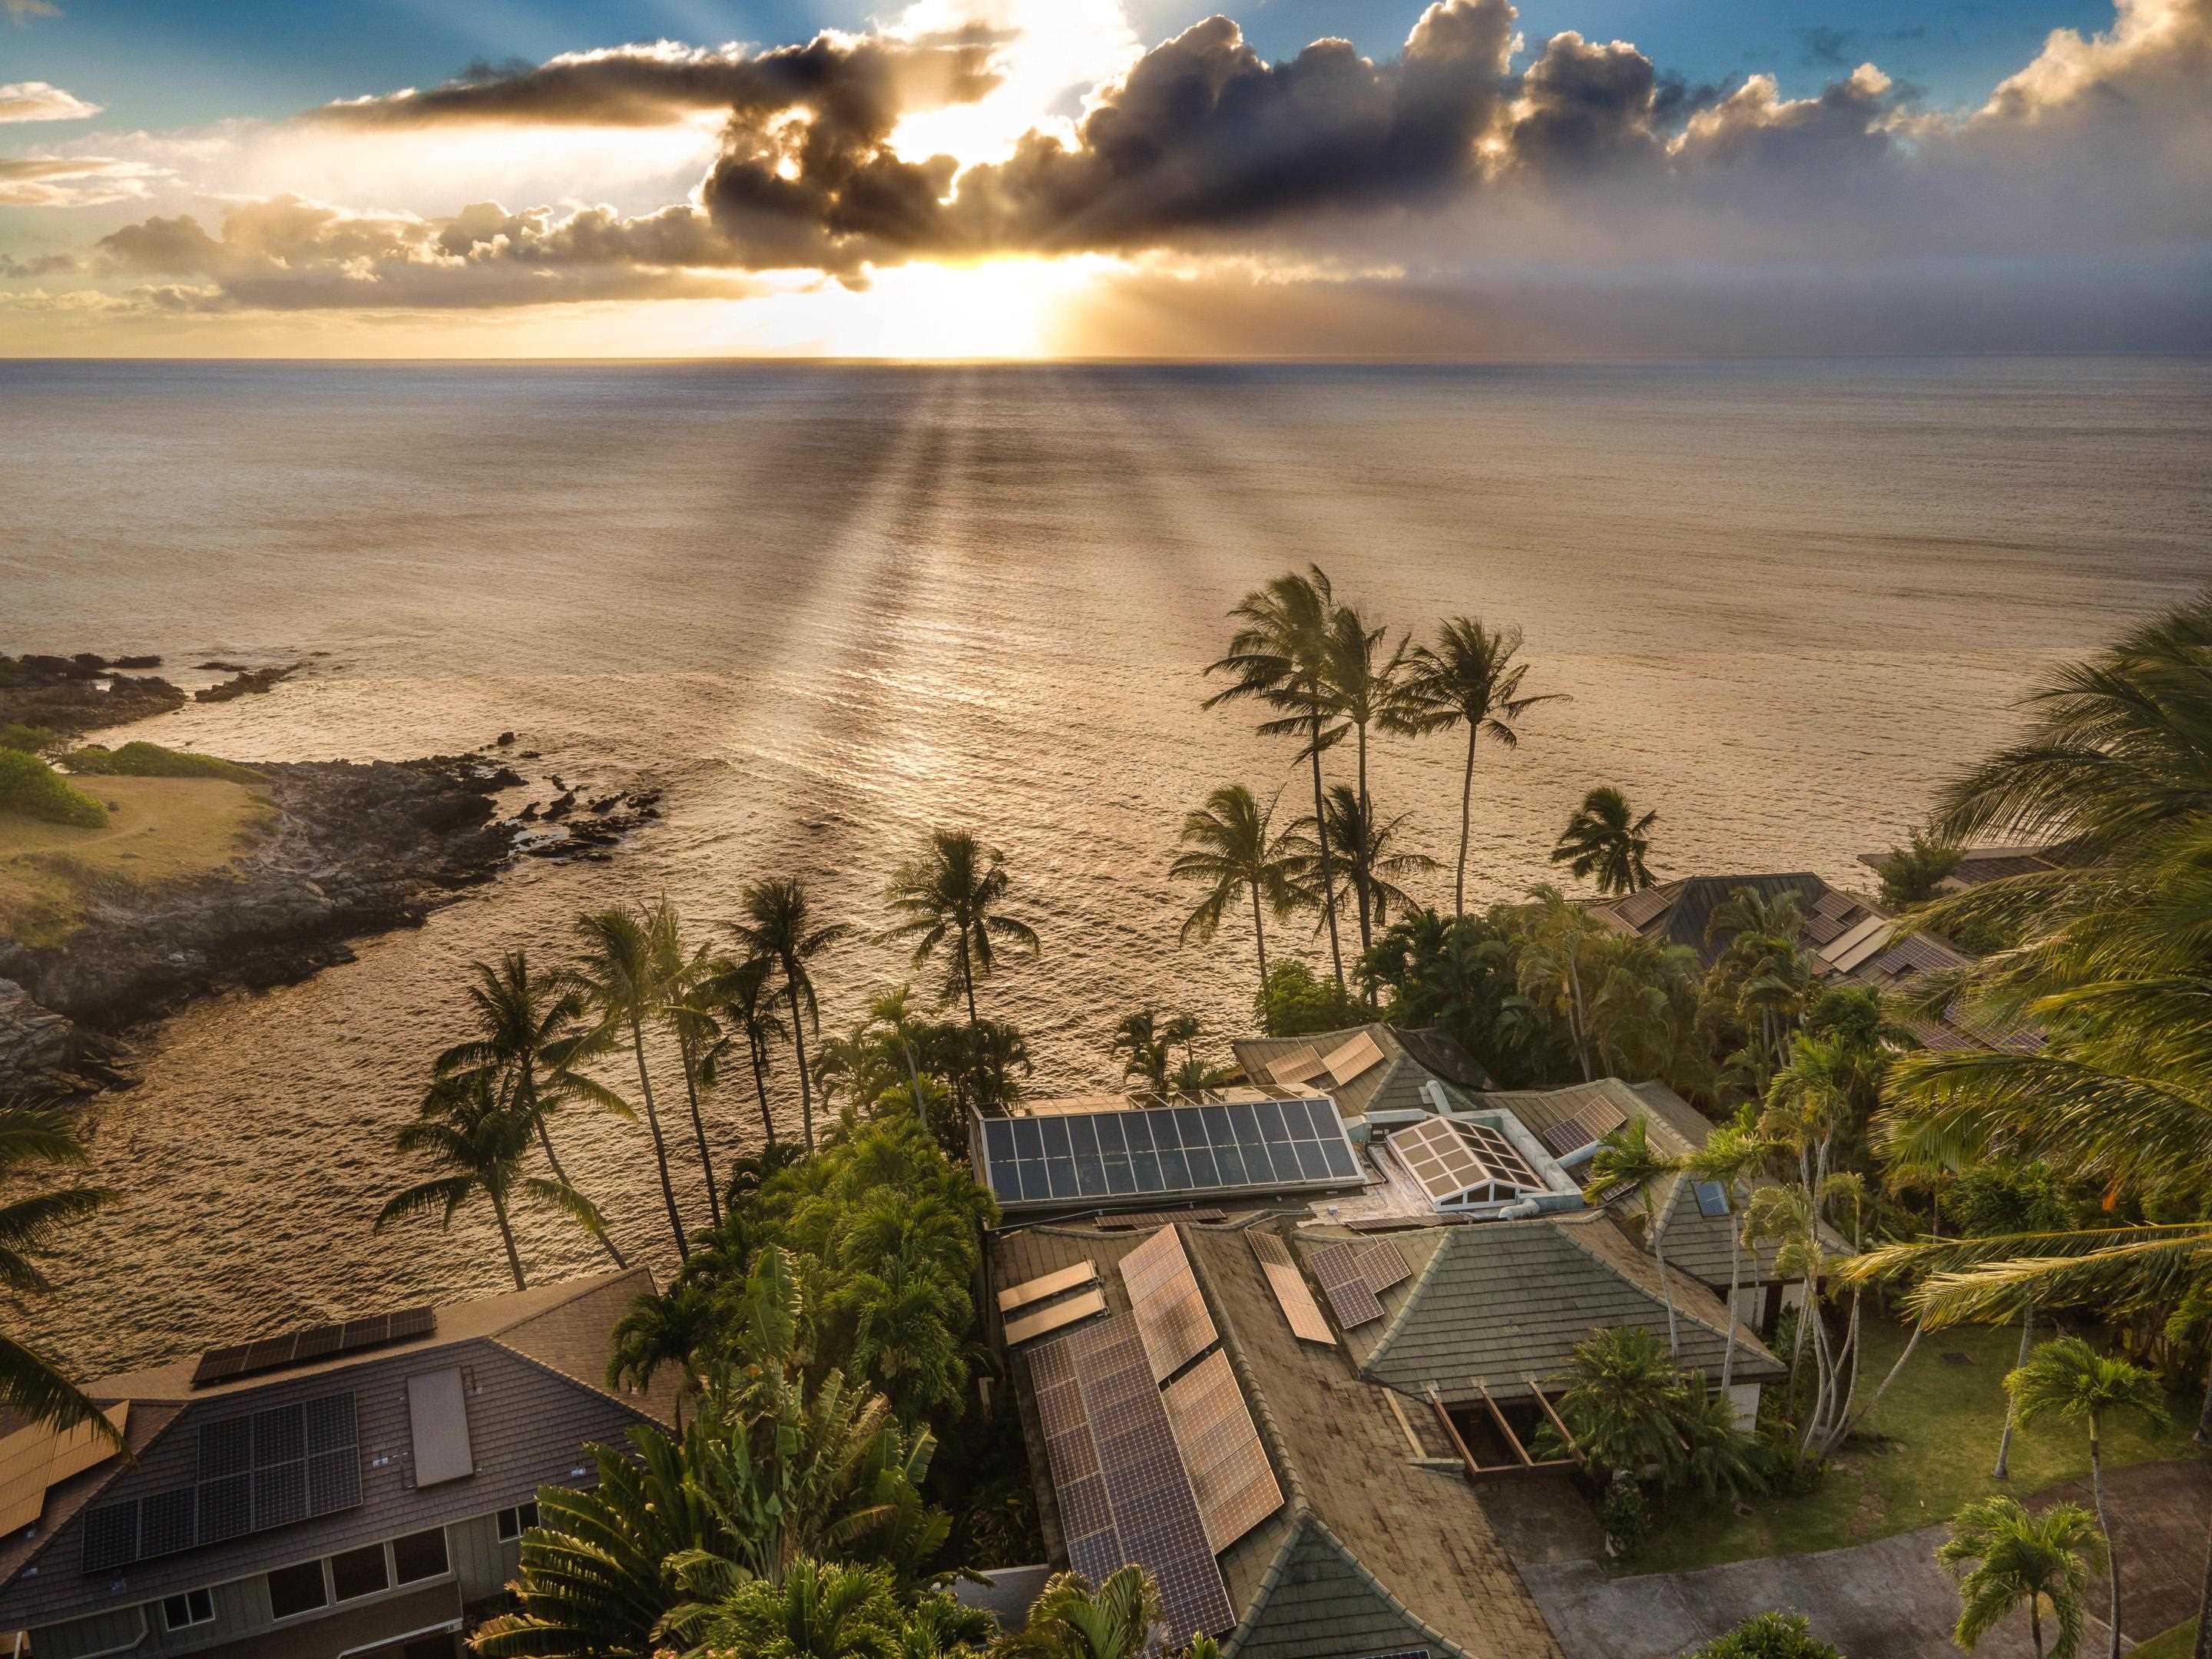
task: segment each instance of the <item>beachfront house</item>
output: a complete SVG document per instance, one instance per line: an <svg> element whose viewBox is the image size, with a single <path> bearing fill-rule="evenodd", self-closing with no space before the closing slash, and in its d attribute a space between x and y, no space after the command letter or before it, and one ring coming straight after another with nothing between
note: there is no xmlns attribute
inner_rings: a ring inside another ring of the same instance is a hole
<svg viewBox="0 0 2212 1659"><path fill-rule="evenodd" d="M613 1326L652 1279L639 1268L493 1297L278 1332L89 1384L133 1454L128 1461L86 1433L23 1427L0 1442L0 1631L24 1632L33 1659L197 1654L230 1659L456 1659L465 1631L506 1607L522 1530L534 1523L539 1487L583 1482L592 1474L586 1443L620 1443L630 1427L672 1417L672 1382L644 1395L611 1392L604 1378Z"/></svg>

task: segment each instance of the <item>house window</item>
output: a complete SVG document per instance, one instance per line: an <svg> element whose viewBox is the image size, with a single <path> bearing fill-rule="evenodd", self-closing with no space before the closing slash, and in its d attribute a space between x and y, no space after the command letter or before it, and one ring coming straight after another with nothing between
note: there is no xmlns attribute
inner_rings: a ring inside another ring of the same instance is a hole
<svg viewBox="0 0 2212 1659"><path fill-rule="evenodd" d="M383 1545L377 1544L335 1555L330 1560L335 1599L342 1601L380 1592L390 1587L391 1581Z"/></svg>
<svg viewBox="0 0 2212 1659"><path fill-rule="evenodd" d="M497 1511L497 1535L501 1541L517 1540L524 1532L539 1525L538 1506L534 1500Z"/></svg>
<svg viewBox="0 0 2212 1659"><path fill-rule="evenodd" d="M170 1632L213 1621L214 1616L211 1589L200 1588L166 1598L161 1604L164 1628Z"/></svg>
<svg viewBox="0 0 2212 1659"><path fill-rule="evenodd" d="M446 1536L442 1528L434 1528L394 1540L392 1547L396 1581L403 1584L442 1576L449 1570Z"/></svg>
<svg viewBox="0 0 2212 1659"><path fill-rule="evenodd" d="M280 1620L326 1606L329 1599L324 1577L324 1565L320 1559L269 1572L266 1577L273 1619Z"/></svg>

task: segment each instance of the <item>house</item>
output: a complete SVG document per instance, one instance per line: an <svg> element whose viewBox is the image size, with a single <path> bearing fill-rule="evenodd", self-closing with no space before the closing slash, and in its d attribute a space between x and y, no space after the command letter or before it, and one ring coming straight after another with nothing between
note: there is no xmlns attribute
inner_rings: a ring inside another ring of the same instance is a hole
<svg viewBox="0 0 2212 1659"><path fill-rule="evenodd" d="M1403 1030L1378 1022L1301 1037L1257 1037L1232 1041L1231 1048L1237 1063L1250 1083L1325 1089L1347 1119L1380 1113L1424 1113L1465 1109L1492 1082L1481 1067L1454 1039L1437 1030Z"/></svg>
<svg viewBox="0 0 2212 1659"><path fill-rule="evenodd" d="M1939 893L1954 893L1985 882L2021 876L2044 874L2068 867L2079 858L2066 846L2021 845L1965 848L1959 849L1959 860L1953 872L1936 884ZM1895 853L1887 851L1858 854L1858 861L1880 875L1885 872Z"/></svg>
<svg viewBox="0 0 2212 1659"><path fill-rule="evenodd" d="M504 1608L522 1530L534 1522L538 1490L588 1478L587 1443L618 1443L635 1425L671 1419L673 1382L645 1395L611 1393L604 1379L613 1326L652 1279L639 1268L459 1304L279 1333L94 1382L85 1389L124 1434L132 1457L111 1455L106 1443L33 1425L0 1442L0 1629L25 1631L34 1659L204 1654L237 1659L454 1659L462 1632Z"/></svg>

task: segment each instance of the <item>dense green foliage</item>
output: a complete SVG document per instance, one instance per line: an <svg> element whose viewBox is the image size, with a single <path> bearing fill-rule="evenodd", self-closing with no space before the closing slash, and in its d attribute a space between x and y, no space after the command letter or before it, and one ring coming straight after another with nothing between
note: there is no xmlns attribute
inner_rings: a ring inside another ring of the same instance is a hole
<svg viewBox="0 0 2212 1659"><path fill-rule="evenodd" d="M35 753L55 746L62 741L60 734L50 728L17 722L0 722L0 748Z"/></svg>
<svg viewBox="0 0 2212 1659"><path fill-rule="evenodd" d="M1618 1481L1646 1482L1661 1492L1687 1486L1711 1496L1732 1497L1765 1485L1765 1454L1756 1437L1737 1428L1727 1397L1709 1387L1704 1377L1675 1364L1656 1338L1639 1328L1626 1327L1597 1330L1578 1344L1556 1408L1596 1475ZM1556 1431L1548 1431L1547 1447L1558 1451Z"/></svg>
<svg viewBox="0 0 2212 1659"><path fill-rule="evenodd" d="M100 745L87 745L70 750L65 758L71 770L78 775L215 779L246 784L261 781L264 775L250 768L210 755L171 750L143 740L135 740L112 750Z"/></svg>
<svg viewBox="0 0 2212 1659"><path fill-rule="evenodd" d="M1800 1614L1770 1612L1753 1616L1687 1656L1687 1659L1845 1659L1840 1650L1813 1636L1808 1620Z"/></svg>
<svg viewBox="0 0 2212 1659"><path fill-rule="evenodd" d="M14 813L39 821L82 828L100 828L106 823L106 808L96 799L75 787L40 757L20 750L0 748L0 814Z"/></svg>
<svg viewBox="0 0 2212 1659"><path fill-rule="evenodd" d="M22 1100L0 1101L0 1176L10 1195L0 1206L0 1281L19 1297L52 1289L41 1263L50 1258L56 1235L91 1215L115 1194L84 1183L45 1189L32 1183L33 1168L80 1171L90 1161L76 1123L69 1115ZM0 1330L0 1405L22 1421L65 1428L90 1424L97 1435L119 1444L119 1439L94 1402L71 1384L55 1364L40 1352Z"/></svg>

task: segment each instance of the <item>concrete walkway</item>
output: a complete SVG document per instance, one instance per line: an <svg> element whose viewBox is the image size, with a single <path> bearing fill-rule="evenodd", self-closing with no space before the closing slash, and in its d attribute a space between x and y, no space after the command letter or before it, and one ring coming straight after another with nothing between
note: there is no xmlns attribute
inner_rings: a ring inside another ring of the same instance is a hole
<svg viewBox="0 0 2212 1659"><path fill-rule="evenodd" d="M1863 1545L1799 1556L1753 1559L1691 1572L1611 1578L1596 1561L1534 1559L1516 1551L1520 1571L1571 1659L1666 1659L1710 1640L1752 1614L1773 1608L1806 1613L1815 1633L1853 1659L1959 1659L1948 1634L1959 1612L1956 1583L1933 1554L1948 1528L1938 1525ZM2193 1461L2142 1465L2109 1474L2106 1492L2121 1553L2124 1646L2160 1632L2195 1614L2212 1510L2212 1467ZM2030 1659L2032 1650L2023 1613L1979 1645L1976 1659ZM2037 1510L2061 1499L2091 1504L2086 1481L2025 1499ZM2104 1652L2106 1626L2093 1615L2085 1655ZM2088 1601L2094 1615L2106 1604L2102 1571L2093 1578Z"/></svg>

